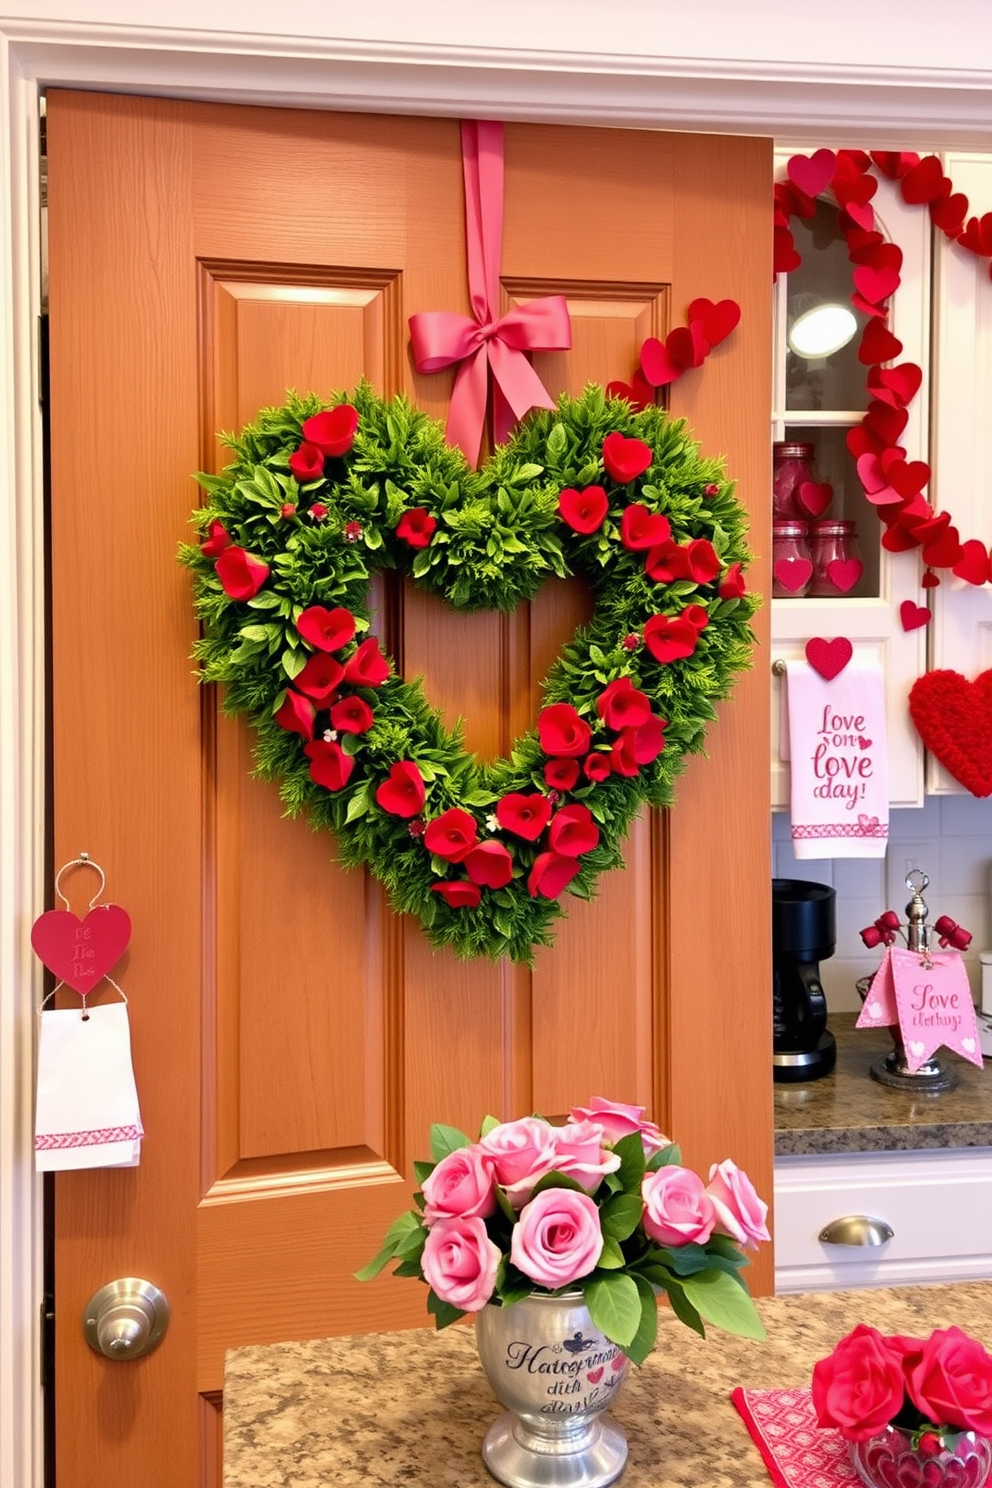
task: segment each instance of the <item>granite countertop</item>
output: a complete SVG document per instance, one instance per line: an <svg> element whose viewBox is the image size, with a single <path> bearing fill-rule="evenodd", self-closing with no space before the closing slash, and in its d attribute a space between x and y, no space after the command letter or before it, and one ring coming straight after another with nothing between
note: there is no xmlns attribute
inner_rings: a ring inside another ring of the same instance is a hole
<svg viewBox="0 0 992 1488"><path fill-rule="evenodd" d="M224 1488L417 1488L493 1488L479 1452L486 1429L501 1410L480 1370L471 1327L457 1326L441 1333L425 1330L243 1348L227 1354L224 1397ZM661 1309L659 1345L641 1370L632 1370L612 1412L627 1432L630 1453L621 1488L769 1488L769 1475L729 1397L734 1387L800 1387L808 1384L813 1364L858 1322L868 1322L886 1333L921 1334L956 1323L992 1346L992 1281L959 1285L807 1294L758 1300L769 1340L761 1345L713 1330L703 1341Z"/></svg>
<svg viewBox="0 0 992 1488"><path fill-rule="evenodd" d="M992 1074L948 1053L946 1059L960 1078L954 1091L932 1094L891 1090L870 1078L868 1071L873 1059L892 1050L891 1038L886 1029L855 1030L856 1013L830 1014L827 1024L837 1039L838 1055L836 1071L822 1079L794 1085L776 1085L774 1094L775 1156L939 1148L992 1147Z"/></svg>

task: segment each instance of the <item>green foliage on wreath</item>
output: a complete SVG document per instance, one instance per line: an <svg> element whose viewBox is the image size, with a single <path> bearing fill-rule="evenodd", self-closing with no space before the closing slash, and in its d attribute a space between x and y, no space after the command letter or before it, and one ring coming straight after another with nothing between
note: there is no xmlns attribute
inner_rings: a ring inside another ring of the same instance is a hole
<svg viewBox="0 0 992 1488"><path fill-rule="evenodd" d="M686 756L703 750L705 730L738 671L749 664L754 595L720 598L718 582L656 582L645 572L645 555L621 544L620 515L634 501L668 519L676 543L709 538L725 570L748 561L745 515L718 460L702 457L685 425L654 406L638 412L592 385L576 400L562 395L555 410L532 413L478 472L445 443L442 426L398 396L384 401L363 383L350 400L360 416L352 448L317 479L300 484L289 466L307 418L346 399L288 395L286 406L265 410L237 436L224 436L234 460L221 475L200 475L207 502L193 517L201 535L219 521L232 542L269 565L268 579L251 599L231 599L201 546L183 545L180 557L192 570L202 637L195 648L203 682L223 684L225 711L248 716L256 731L256 773L277 782L289 816L305 812L312 826L334 832L343 864L368 867L384 883L394 910L418 916L434 946L451 945L458 955L532 961L534 947L550 943L560 902L528 891L528 874L543 845L497 831L513 855L513 880L503 888L484 888L477 907L452 907L431 889L459 870L428 852L408 821L381 809L374 794L398 760L415 761L427 788L421 826L453 806L473 813L481 841L492 835L494 805L509 792L548 792L539 735L532 729L516 739L508 757L482 764L464 750L460 726L449 728L429 703L421 679L404 680L393 670L379 688L355 689L374 711L368 732L341 736L356 765L345 787L331 792L313 782L302 739L275 720L288 688L313 653L295 623L308 606L343 607L355 615L357 644L369 632L369 581L384 569L406 574L456 608L513 610L547 579L580 574L592 588L596 611L560 653L544 683L542 705L568 701L592 728L592 749L606 752L610 739L596 702L609 682L627 676L667 722L664 750L635 777L614 773L597 782L581 776L566 800L585 804L600 830L567 891L588 899L601 872L620 865L622 839L641 804L669 805ZM642 642L644 626L655 615L677 616L689 605L703 606L707 622L690 657L660 664ZM604 475L603 442L611 432L645 441L653 456L649 469L625 486ZM598 530L583 536L559 516L559 493L592 485L606 488L610 509ZM408 511L427 511L437 523L427 546L417 549L396 535L397 523Z"/></svg>

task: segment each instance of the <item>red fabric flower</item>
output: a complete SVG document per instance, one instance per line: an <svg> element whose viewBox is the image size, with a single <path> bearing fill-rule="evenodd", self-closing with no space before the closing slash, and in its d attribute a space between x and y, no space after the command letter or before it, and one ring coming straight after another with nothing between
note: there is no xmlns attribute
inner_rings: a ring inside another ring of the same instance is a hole
<svg viewBox="0 0 992 1488"><path fill-rule="evenodd" d="M359 734L364 733L373 725L373 711L364 700L354 695L350 695L336 702L330 709L330 720L332 728L341 732Z"/></svg>
<svg viewBox="0 0 992 1488"><path fill-rule="evenodd" d="M652 715L645 724L633 731L633 755L638 764L651 764L663 750L665 746L664 732L667 722L656 715Z"/></svg>
<svg viewBox="0 0 992 1488"><path fill-rule="evenodd" d="M216 559L232 544L232 540L223 524L218 518L210 522L207 531L207 535L201 544L201 551L204 556L210 559Z"/></svg>
<svg viewBox="0 0 992 1488"><path fill-rule="evenodd" d="M263 586L269 574L269 565L239 546L229 545L222 552L216 563L216 573L225 592L234 600L245 601L254 597Z"/></svg>
<svg viewBox="0 0 992 1488"><path fill-rule="evenodd" d="M585 754L589 747L591 732L588 724L582 720L573 706L566 703L556 703L543 709L538 718L538 734L542 749L546 755L555 756L577 757Z"/></svg>
<svg viewBox="0 0 992 1488"><path fill-rule="evenodd" d="M589 780L595 782L600 782L608 778L613 771L610 757L602 752L595 752L588 755L583 764L584 773Z"/></svg>
<svg viewBox="0 0 992 1488"><path fill-rule="evenodd" d="M650 549L645 560L645 570L649 577L658 582L666 582L689 577L687 550L672 540L667 540Z"/></svg>
<svg viewBox="0 0 992 1488"><path fill-rule="evenodd" d="M351 405L346 403L329 410L325 410L307 419L302 426L303 438L319 449L323 456L339 457L348 452L352 447L359 420L358 411Z"/></svg>
<svg viewBox="0 0 992 1488"><path fill-rule="evenodd" d="M710 539L698 538L691 541L686 547L686 563L690 577L700 584L711 582L720 572L722 565Z"/></svg>
<svg viewBox="0 0 992 1488"><path fill-rule="evenodd" d="M289 466L294 476L301 485L323 478L325 458L322 452L315 444L305 441L289 456Z"/></svg>
<svg viewBox="0 0 992 1488"><path fill-rule="evenodd" d="M556 758L546 762L544 768L544 777L547 784L558 791L569 791L575 786L579 775L579 765L577 760L573 758Z"/></svg>
<svg viewBox="0 0 992 1488"><path fill-rule="evenodd" d="M690 656L695 650L699 633L690 622L681 617L671 618L661 614L650 617L644 628L644 638L647 648L659 663L664 664Z"/></svg>
<svg viewBox="0 0 992 1488"><path fill-rule="evenodd" d="M899 1356L887 1347L886 1340L873 1328L860 1324L839 1342L830 1356L817 1362L813 1369L811 1392L818 1423L822 1427L836 1427L846 1440L865 1440L883 1429L901 1409L904 1395L904 1376Z"/></svg>
<svg viewBox="0 0 992 1488"><path fill-rule="evenodd" d="M316 703L326 705L332 700L344 676L344 667L329 655L318 651L310 657L303 669L294 680L294 686L309 697Z"/></svg>
<svg viewBox="0 0 992 1488"><path fill-rule="evenodd" d="M634 751L635 730L632 728L623 730L611 746L610 757L612 768L617 774L627 777L635 777L639 775L639 765L636 759Z"/></svg>
<svg viewBox="0 0 992 1488"><path fill-rule="evenodd" d="M379 687L389 675L389 664L379 649L377 641L373 636L361 643L345 665L345 679L354 686Z"/></svg>
<svg viewBox="0 0 992 1488"><path fill-rule="evenodd" d="M634 503L623 510L621 521L621 541L624 547L632 551L646 550L669 539L671 534L670 522L663 515L650 512L648 508L640 503Z"/></svg>
<svg viewBox="0 0 992 1488"><path fill-rule="evenodd" d="M321 606L311 606L302 612L297 621L297 632L315 649L327 653L339 650L353 638L355 631L355 619L349 610L340 607L329 610Z"/></svg>
<svg viewBox="0 0 992 1488"><path fill-rule="evenodd" d="M425 508L414 508L405 512L396 527L396 535L407 542L412 548L421 549L428 547L437 525L436 519Z"/></svg>
<svg viewBox="0 0 992 1488"><path fill-rule="evenodd" d="M388 813L402 817L413 817L419 814L426 797L424 781L416 765L409 761L399 761L392 766L388 777L376 788L375 797L380 807Z"/></svg>
<svg viewBox="0 0 992 1488"><path fill-rule="evenodd" d="M475 845L478 834L475 820L469 813L459 808L450 808L428 824L424 836L424 844L430 852L450 862L462 862Z"/></svg>
<svg viewBox="0 0 992 1488"><path fill-rule="evenodd" d="M706 628L709 622L709 613L703 606L696 604L690 604L683 611L681 617L690 624L699 632Z"/></svg>
<svg viewBox="0 0 992 1488"><path fill-rule="evenodd" d="M473 883L494 889L504 887L512 880L513 872L512 858L507 848L500 842L489 840L476 845L464 859L464 866Z"/></svg>
<svg viewBox="0 0 992 1488"><path fill-rule="evenodd" d="M289 688L280 707L274 714L275 721L285 730L298 733L306 740L312 739L315 714L314 702Z"/></svg>
<svg viewBox="0 0 992 1488"><path fill-rule="evenodd" d="M651 714L650 701L644 693L634 687L629 676L622 676L609 684L597 699L597 710L609 728L617 730L627 727L637 727L646 722Z"/></svg>
<svg viewBox="0 0 992 1488"><path fill-rule="evenodd" d="M746 584L741 563L736 563L727 569L718 587L718 594L721 599L734 599L743 597L746 591Z"/></svg>
<svg viewBox="0 0 992 1488"><path fill-rule="evenodd" d="M604 439L602 452L604 465L610 477L619 484L628 484L645 471L652 464L653 454L649 446L639 439L626 437L618 432L613 432Z"/></svg>
<svg viewBox="0 0 992 1488"><path fill-rule="evenodd" d="M600 485L593 485L581 490L566 488L561 491L558 503L558 511L562 520L574 530L582 534L589 534L600 527L607 513L608 507L608 499L605 491Z"/></svg>
<svg viewBox="0 0 992 1488"><path fill-rule="evenodd" d="M936 1330L923 1343L920 1359L908 1370L907 1389L914 1403L933 1421L986 1436L992 1435L992 1359L982 1345L954 1326L944 1330Z"/></svg>
<svg viewBox="0 0 992 1488"><path fill-rule="evenodd" d="M531 897L535 897L539 894L550 899L555 899L580 870L580 865L575 857L565 856L555 851L548 851L537 855L528 877L528 889Z"/></svg>
<svg viewBox="0 0 992 1488"><path fill-rule="evenodd" d="M330 791L340 790L348 781L354 769L355 763L354 759L345 753L339 744L335 742L318 739L306 745L304 752L310 759L310 776L315 783Z"/></svg>
<svg viewBox="0 0 992 1488"><path fill-rule="evenodd" d="M553 816L549 829L549 845L557 854L576 857L595 848L599 840L599 831L587 807L577 803L562 808Z"/></svg>
<svg viewBox="0 0 992 1488"><path fill-rule="evenodd" d="M452 908L475 907L479 904L481 897L481 890L475 884L461 880L438 883L432 886L431 892L439 894Z"/></svg>
<svg viewBox="0 0 992 1488"><path fill-rule="evenodd" d="M537 841L551 817L551 805L546 796L536 792L531 794L510 793L500 799L496 806L496 818L502 828L528 841ZM559 762L574 769L576 778L578 767L574 760ZM551 761L549 766L557 762Z"/></svg>

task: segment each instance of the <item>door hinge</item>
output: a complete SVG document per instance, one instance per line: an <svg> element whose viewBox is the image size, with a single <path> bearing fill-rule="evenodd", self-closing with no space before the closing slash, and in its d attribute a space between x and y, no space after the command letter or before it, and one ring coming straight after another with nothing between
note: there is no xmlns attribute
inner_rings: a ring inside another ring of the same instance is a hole
<svg viewBox="0 0 992 1488"><path fill-rule="evenodd" d="M49 1382L54 1379L54 1325L55 1321L54 1304L54 1295L46 1291L40 1304L40 1364L41 1386L44 1390Z"/></svg>

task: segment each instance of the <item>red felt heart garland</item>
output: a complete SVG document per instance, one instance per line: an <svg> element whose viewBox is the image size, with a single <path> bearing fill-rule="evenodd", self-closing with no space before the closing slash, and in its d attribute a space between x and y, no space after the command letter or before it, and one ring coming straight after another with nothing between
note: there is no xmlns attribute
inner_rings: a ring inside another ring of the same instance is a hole
<svg viewBox="0 0 992 1488"><path fill-rule="evenodd" d="M972 682L953 670L934 670L917 679L910 692L909 709L915 726L926 748L976 797L992 796L992 669L981 674Z"/></svg>

